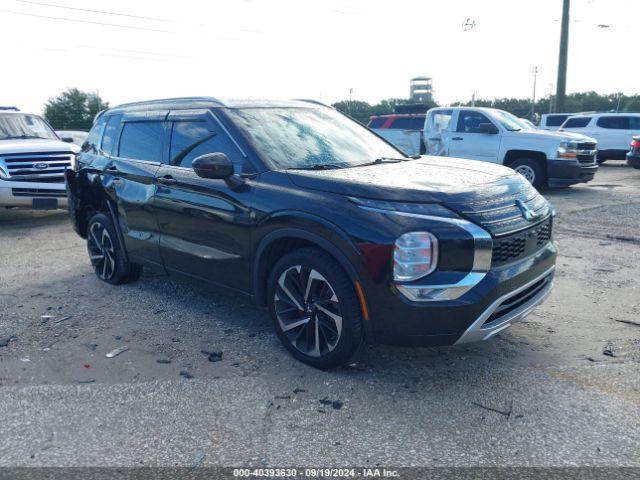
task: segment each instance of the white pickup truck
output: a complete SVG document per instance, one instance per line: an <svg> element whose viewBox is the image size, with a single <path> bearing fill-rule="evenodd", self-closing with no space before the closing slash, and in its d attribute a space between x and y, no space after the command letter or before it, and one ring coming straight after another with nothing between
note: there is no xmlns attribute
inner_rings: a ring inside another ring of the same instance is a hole
<svg viewBox="0 0 640 480"><path fill-rule="evenodd" d="M536 187L561 187L592 180L598 168L596 160L597 152L597 143L593 138L566 132L555 132L532 129L512 114L498 109L473 107L444 107L431 109L427 113L423 135L427 154L485 161L509 166L521 174Z"/></svg>

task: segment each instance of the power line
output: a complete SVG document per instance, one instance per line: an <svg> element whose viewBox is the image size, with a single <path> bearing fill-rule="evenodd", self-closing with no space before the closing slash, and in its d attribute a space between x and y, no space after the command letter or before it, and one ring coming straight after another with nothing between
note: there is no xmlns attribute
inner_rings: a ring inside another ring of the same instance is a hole
<svg viewBox="0 0 640 480"><path fill-rule="evenodd" d="M155 17L150 17L106 11L99 10L95 10L69 6L35 1L31 0L16 0L17 2L29 4L45 6L62 9L95 13L133 18L149 20L161 22L176 23L175 21L168 19L159 18Z"/></svg>
<svg viewBox="0 0 640 480"><path fill-rule="evenodd" d="M86 20L74 19L63 17L56 17L16 11L0 9L0 12L18 15L54 20L88 24L121 28L127 29L149 31L163 33L176 33L173 31L143 27L139 27L128 25L116 24L92 21Z"/></svg>

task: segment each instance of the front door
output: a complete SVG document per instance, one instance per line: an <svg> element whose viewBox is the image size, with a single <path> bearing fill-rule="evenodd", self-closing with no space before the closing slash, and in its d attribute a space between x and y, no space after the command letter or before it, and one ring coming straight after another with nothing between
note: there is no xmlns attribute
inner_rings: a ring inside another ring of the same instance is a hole
<svg viewBox="0 0 640 480"><path fill-rule="evenodd" d="M484 123L492 124L497 127L487 116L480 112L469 110L461 110L458 114L458 118L456 131L449 134L449 156L454 157L493 162L498 162L498 154L502 135L499 129L497 134L482 133L479 126Z"/></svg>
<svg viewBox="0 0 640 480"><path fill-rule="evenodd" d="M170 144L168 160L156 172L157 186L154 207L160 231L160 251L165 267L169 271L179 272L244 291L249 291L250 232L255 217L248 205L253 193L254 182L248 178L240 187L231 188L222 179L207 179L197 176L191 166L194 159L204 154L219 152L225 153L233 162L236 174L248 173L249 168L246 156L210 111L178 111L169 113L168 122Z"/></svg>
<svg viewBox="0 0 640 480"><path fill-rule="evenodd" d="M161 266L159 247L159 235L157 223L152 208L156 187L155 176L163 157L165 133L165 125L164 120L168 112L146 112L142 115L128 114L115 124L115 116L107 122L102 145L103 149L108 149L111 154L103 168L103 183L106 189L111 192L117 204L119 220L127 252L133 261Z"/></svg>

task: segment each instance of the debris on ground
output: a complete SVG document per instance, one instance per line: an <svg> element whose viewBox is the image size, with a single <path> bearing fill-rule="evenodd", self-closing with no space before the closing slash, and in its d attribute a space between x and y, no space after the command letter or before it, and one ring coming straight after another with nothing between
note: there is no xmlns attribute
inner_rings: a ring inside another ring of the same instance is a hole
<svg viewBox="0 0 640 480"><path fill-rule="evenodd" d="M112 358L130 349L129 348L128 346L122 346L113 350L106 354L107 359L108 358Z"/></svg>
<svg viewBox="0 0 640 480"><path fill-rule="evenodd" d="M329 397L325 397L322 399L318 401L323 405L329 406L330 405L333 409L337 410L341 409L344 404L342 401L338 400L331 400L327 398Z"/></svg>
<svg viewBox="0 0 640 480"><path fill-rule="evenodd" d="M201 452L196 455L192 463L191 468L192 469L194 469L198 467L203 461L206 456L206 454Z"/></svg>
<svg viewBox="0 0 640 480"><path fill-rule="evenodd" d="M631 325L640 326L640 321L637 321L625 319L615 319L615 321Z"/></svg>
<svg viewBox="0 0 640 480"><path fill-rule="evenodd" d="M604 348L602 353L606 356L615 357L617 356L614 349L613 345L609 344L607 344Z"/></svg>
<svg viewBox="0 0 640 480"><path fill-rule="evenodd" d="M222 351L217 351L201 350L201 353L206 356L210 362L216 362L221 361L223 353Z"/></svg>
<svg viewBox="0 0 640 480"><path fill-rule="evenodd" d="M31 361L29 357L21 357L19 360L22 362L27 363Z"/></svg>
<svg viewBox="0 0 640 480"><path fill-rule="evenodd" d="M180 376L181 376L186 379L193 379L194 377L191 373L185 370L181 370L183 371L180 371Z"/></svg>
<svg viewBox="0 0 640 480"><path fill-rule="evenodd" d="M156 359L156 362L160 364L170 364L171 362L171 360L167 358L160 358Z"/></svg>
<svg viewBox="0 0 640 480"><path fill-rule="evenodd" d="M55 319L53 322L53 323L57 325L58 324L70 319L74 316L72 315L68 315L63 317Z"/></svg>
<svg viewBox="0 0 640 480"><path fill-rule="evenodd" d="M95 381L95 379L91 378L88 379L78 380L78 383L83 384L87 384L94 383Z"/></svg>
<svg viewBox="0 0 640 480"><path fill-rule="evenodd" d="M509 419L512 413L512 407L513 405L511 401L509 409L508 411L504 411L475 402L470 402L474 405L486 410L500 414L507 417L507 421Z"/></svg>
<svg viewBox="0 0 640 480"><path fill-rule="evenodd" d="M301 388L295 388L293 391L294 394L302 393L306 392L306 390Z"/></svg>
<svg viewBox="0 0 640 480"><path fill-rule="evenodd" d="M81 344L90 351L96 351L98 344L94 342L89 342Z"/></svg>
<svg viewBox="0 0 640 480"><path fill-rule="evenodd" d="M7 347L10 342L15 339L15 337L9 336L5 337L0 337L0 347Z"/></svg>

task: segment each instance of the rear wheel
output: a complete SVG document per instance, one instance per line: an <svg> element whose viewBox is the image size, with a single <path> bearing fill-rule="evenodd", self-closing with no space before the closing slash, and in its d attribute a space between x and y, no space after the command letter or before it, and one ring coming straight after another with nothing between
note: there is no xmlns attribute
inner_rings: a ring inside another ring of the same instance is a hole
<svg viewBox="0 0 640 480"><path fill-rule="evenodd" d="M89 221L87 232L87 246L90 259L95 272L100 280L113 284L122 284L137 280L143 271L141 266L128 261L117 237L115 228L110 217L102 213L97 213Z"/></svg>
<svg viewBox="0 0 640 480"><path fill-rule="evenodd" d="M514 170L521 175L537 188L541 188L545 186L547 181L544 170L538 162L532 159L522 158L515 161L509 166Z"/></svg>
<svg viewBox="0 0 640 480"><path fill-rule="evenodd" d="M304 248L286 255L273 268L269 278L268 291L269 310L277 333L284 345L295 358L314 367L325 369L335 367L349 362L358 352L363 342L363 321L359 302L352 283L344 271L330 255L318 248Z"/></svg>

